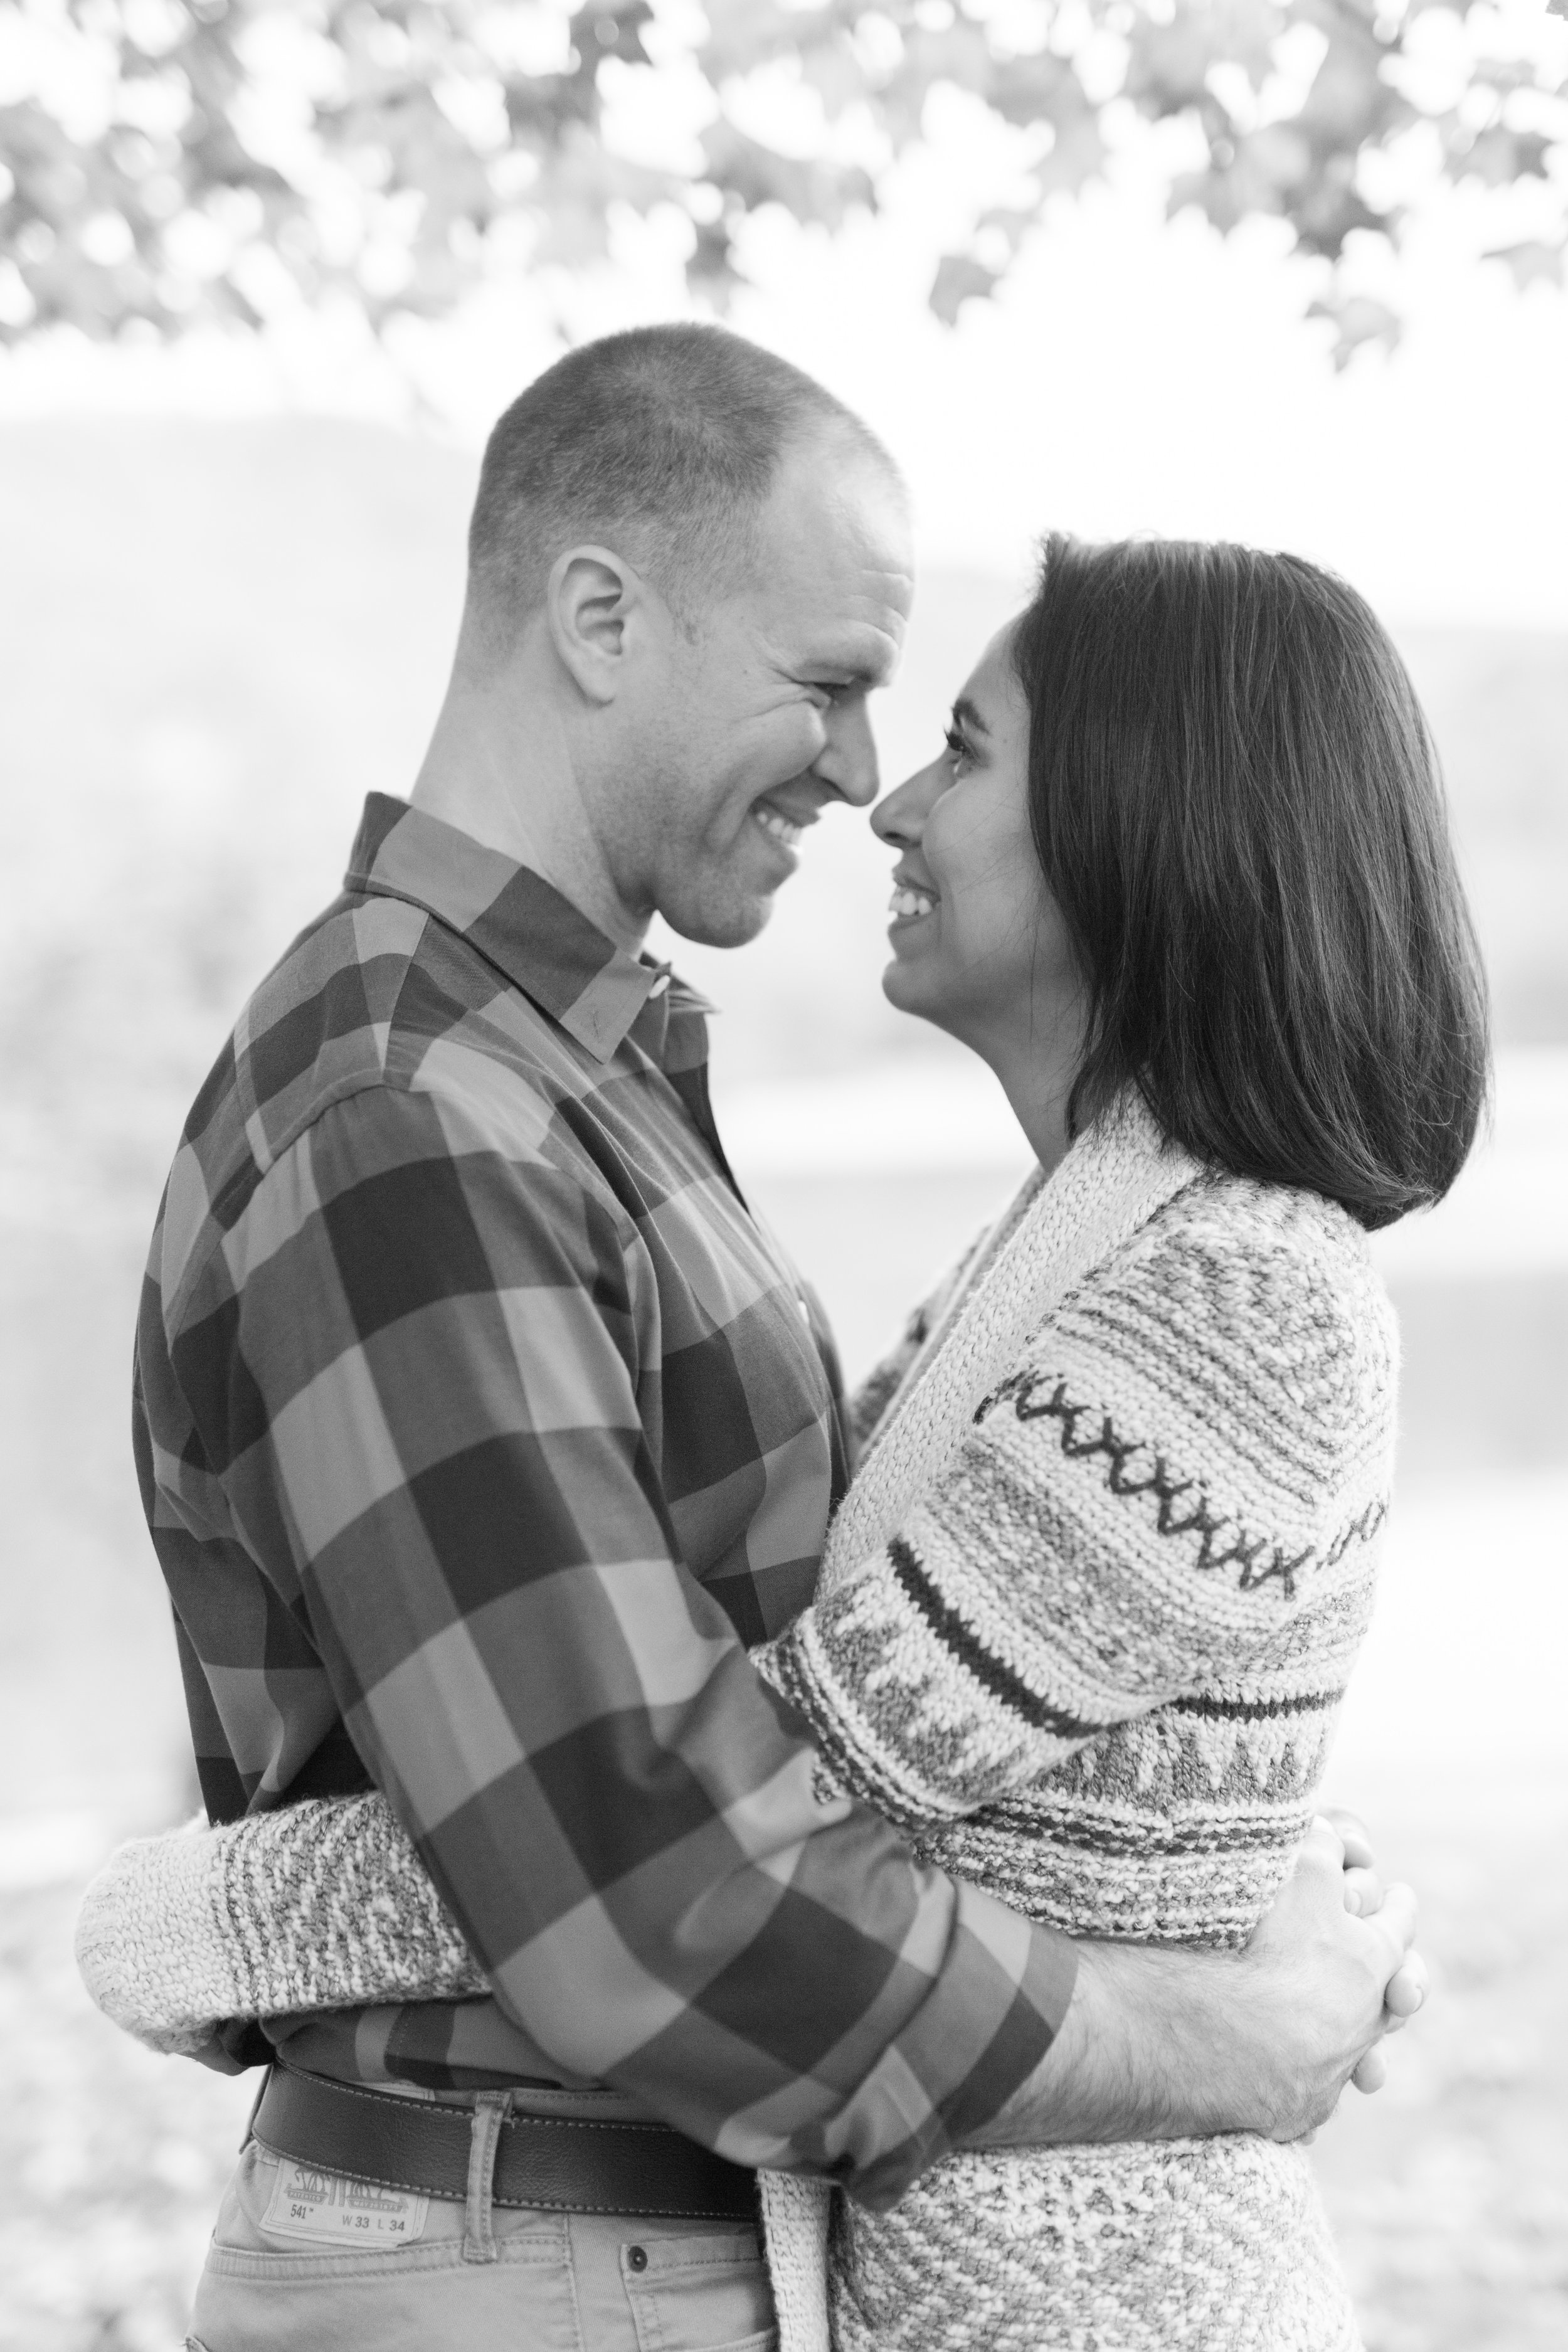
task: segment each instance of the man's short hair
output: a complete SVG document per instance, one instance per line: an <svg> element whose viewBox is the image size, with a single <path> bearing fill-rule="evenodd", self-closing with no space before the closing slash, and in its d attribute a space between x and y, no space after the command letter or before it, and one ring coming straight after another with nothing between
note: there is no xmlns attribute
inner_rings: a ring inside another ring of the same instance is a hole
<svg viewBox="0 0 1568 2352"><path fill-rule="evenodd" d="M805 372L726 330L698 324L658 324L613 335L575 349L537 378L502 415L489 438L469 529L469 607L487 655L503 655L540 604L553 562L571 544L598 542L635 562L683 617L745 562L754 526L786 449L815 431L835 436L899 479L893 461L864 422Z"/></svg>

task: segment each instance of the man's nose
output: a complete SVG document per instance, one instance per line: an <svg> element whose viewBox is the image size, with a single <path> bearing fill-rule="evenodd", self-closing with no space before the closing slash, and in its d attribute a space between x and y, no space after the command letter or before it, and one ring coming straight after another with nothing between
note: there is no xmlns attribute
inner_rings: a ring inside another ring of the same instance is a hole
<svg viewBox="0 0 1568 2352"><path fill-rule="evenodd" d="M865 703L859 700L833 708L826 724L826 742L812 771L854 807L864 807L875 801L879 788L879 770L875 741Z"/></svg>

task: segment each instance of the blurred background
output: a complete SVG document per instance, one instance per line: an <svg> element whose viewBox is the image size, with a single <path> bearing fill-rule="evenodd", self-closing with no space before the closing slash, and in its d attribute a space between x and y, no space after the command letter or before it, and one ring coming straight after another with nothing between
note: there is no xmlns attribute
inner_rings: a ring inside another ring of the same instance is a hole
<svg viewBox="0 0 1568 2352"><path fill-rule="evenodd" d="M79 1888L116 1837L174 1821L195 1804L173 1644L129 1461L129 1352L142 1257L184 1112L246 993L338 882L364 793L407 790L445 682L479 446L493 415L572 339L650 318L715 314L812 370L864 413L906 467L917 500L921 575L907 659L876 716L888 781L931 758L946 708L989 633L1022 601L1038 533L1152 530L1287 545L1344 571L1394 627L1433 722L1495 995L1495 1123L1449 1202L1376 1241L1405 1339L1400 1489L1380 1611L1335 1748L1332 1793L1368 1815L1387 1870L1418 1883L1436 1990L1377 2100L1352 2099L1316 2147L1372 2352L1542 2352L1568 2342L1568 1715L1561 1699L1568 1607L1568 313L1562 291L1568 32L1561 6L975 5L434 5L248 0L0 1L0 1445L6 1507L0 1533L0 2343L46 2352L173 2347L253 2087L142 2053L89 2011L68 1957ZM1020 1143L986 1072L881 1000L889 858L847 813L820 827L763 938L732 957L660 942L714 1001L714 1095L737 1171L828 1301L853 1377L1022 1172Z"/></svg>

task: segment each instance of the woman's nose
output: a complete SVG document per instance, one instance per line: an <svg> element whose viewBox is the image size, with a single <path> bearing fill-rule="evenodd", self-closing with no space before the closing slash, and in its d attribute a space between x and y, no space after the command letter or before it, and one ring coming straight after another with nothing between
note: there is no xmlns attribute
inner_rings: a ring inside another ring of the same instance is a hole
<svg viewBox="0 0 1568 2352"><path fill-rule="evenodd" d="M900 849L919 845L928 814L941 786L942 761L938 760L908 779L874 807L869 820L877 838Z"/></svg>

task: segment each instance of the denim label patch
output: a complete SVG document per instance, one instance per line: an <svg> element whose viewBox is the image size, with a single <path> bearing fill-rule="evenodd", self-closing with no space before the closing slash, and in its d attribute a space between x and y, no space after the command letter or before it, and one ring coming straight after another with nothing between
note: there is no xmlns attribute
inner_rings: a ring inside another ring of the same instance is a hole
<svg viewBox="0 0 1568 2352"><path fill-rule="evenodd" d="M429 2202L428 2196L388 2189L283 2158L263 2224L268 2232L369 2251L394 2251L418 2239L424 2231Z"/></svg>

